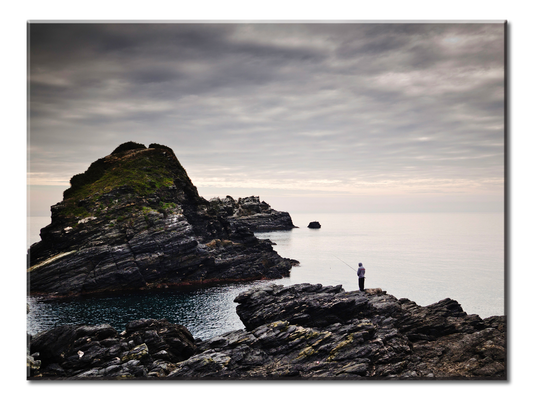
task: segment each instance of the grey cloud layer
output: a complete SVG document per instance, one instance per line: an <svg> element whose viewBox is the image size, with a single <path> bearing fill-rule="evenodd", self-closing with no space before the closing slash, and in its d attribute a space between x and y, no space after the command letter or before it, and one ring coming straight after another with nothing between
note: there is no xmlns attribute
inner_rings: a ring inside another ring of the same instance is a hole
<svg viewBox="0 0 533 400"><path fill-rule="evenodd" d="M452 179L482 182L497 182L494 187L500 191L503 176L504 24L30 24L30 143L31 171L70 177L126 140L171 145L186 168L200 179L216 178L235 179L326 179L349 183L356 179L367 182L388 180L407 183L423 179L443 182Z"/></svg>

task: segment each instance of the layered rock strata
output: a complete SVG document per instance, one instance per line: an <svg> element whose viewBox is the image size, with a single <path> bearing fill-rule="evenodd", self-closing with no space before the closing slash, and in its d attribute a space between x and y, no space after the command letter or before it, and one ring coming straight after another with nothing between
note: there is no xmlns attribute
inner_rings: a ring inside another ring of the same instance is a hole
<svg viewBox="0 0 533 400"><path fill-rule="evenodd" d="M52 207L52 223L41 230L41 241L31 246L29 253L29 293L59 296L71 296L101 292L112 292L130 290L143 290L195 284L202 285L260 279L276 279L288 275L291 268L296 262L279 256L268 241L257 240L247 223L238 223L239 215L228 217L218 207L201 197L171 149L154 143L147 148L141 144L129 142L120 146L109 155L93 163L85 173L74 176L71 180L71 188L65 191L63 201ZM277 215L275 211L261 203L261 210L268 210L271 215ZM239 209L249 209L245 200Z"/></svg>
<svg viewBox="0 0 533 400"><path fill-rule="evenodd" d="M270 205L265 202L260 200L259 196L252 196L238 199L237 201L230 196L226 196L224 199L214 198L210 200L210 206L218 210L219 215L226 217L231 222L237 226L244 227L254 232L263 232L281 230L289 230L296 228L293 224L292 219L289 213L272 209Z"/></svg>
<svg viewBox="0 0 533 400"><path fill-rule="evenodd" d="M159 377L169 372L169 366L189 358L197 352L193 337L185 327L162 320L136 320L127 324L125 332L119 333L108 324L94 326L72 325L60 326L39 334L32 338L29 350L31 354L28 365L30 376L61 378L71 377L77 379L103 378L113 379Z"/></svg>
<svg viewBox="0 0 533 400"><path fill-rule="evenodd" d="M169 358L162 361L156 356L162 347L152 344L155 330L160 337L163 333L154 328L148 328L134 340L130 340L131 328L119 336L113 335L123 349L115 354L98 338L91 340L95 350L88 351L90 362L80 369L63 365L87 345L86 334L73 335L66 345L65 361L55 358L45 362L42 355L49 352L46 347L33 345L45 336L58 334L45 333L33 339L30 352L40 352L32 356L30 373L35 377L69 377L74 379L89 378L115 378L108 368L117 365L111 370L126 378L191 379L399 379L422 380L447 379L506 380L506 320L504 316L482 319L476 315L467 315L456 301L448 299L423 307L407 299L399 299L379 289L369 289L365 292L346 292L339 286L302 284L287 287L271 285L241 293L235 300L238 304L237 312L247 329L233 331L204 341L196 340L194 354L184 360ZM134 369L129 370L129 354L135 350L134 354L144 353ZM55 348L55 354L61 354L61 348ZM154 321L146 325L149 327L160 322ZM109 327L103 327L104 332L111 332Z"/></svg>

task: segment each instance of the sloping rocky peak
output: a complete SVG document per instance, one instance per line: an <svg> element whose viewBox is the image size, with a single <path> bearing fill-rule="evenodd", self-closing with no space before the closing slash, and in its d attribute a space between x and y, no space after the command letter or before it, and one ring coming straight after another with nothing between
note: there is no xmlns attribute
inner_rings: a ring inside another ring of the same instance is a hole
<svg viewBox="0 0 533 400"><path fill-rule="evenodd" d="M90 226L105 223L106 227L117 227L119 231L126 233L132 224L132 219L142 214L148 220L153 219L156 213L171 214L181 214L189 212L207 203L199 194L171 149L165 146L153 144L148 148L142 144L127 142L116 148L111 154L92 163L88 170L71 178L71 187L65 191L63 201L51 207L51 224L40 231L42 242L47 243L49 252L41 252L39 247L31 250L31 263L48 258L50 253L84 245L85 234ZM112 243L123 238L117 237Z"/></svg>
<svg viewBox="0 0 533 400"><path fill-rule="evenodd" d="M131 199L137 209L142 211L142 205L162 212L165 208L174 207L173 200L186 207L192 207L207 203L200 197L196 188L191 181L172 150L166 146L151 144L149 148L142 145L129 142L120 146L108 156L93 163L86 172L75 176L71 180L71 188L64 192L64 201L52 208L52 221L55 217L65 217L74 223L76 219L85 216L98 216L110 210L118 210L120 205L132 208L131 201L127 204L119 204Z"/></svg>
<svg viewBox="0 0 533 400"><path fill-rule="evenodd" d="M94 162L85 172L72 177L70 188L65 191L63 201L51 207L52 223L41 230L41 241L31 246L29 253L30 292L67 295L172 286L195 283L201 284L282 277L288 275L293 262L280 258L267 241L259 241L252 233L249 223L241 224L234 218L229 218L210 202L201 197L172 150L166 146L152 143L148 148L140 143L128 142L119 146L109 155Z"/></svg>

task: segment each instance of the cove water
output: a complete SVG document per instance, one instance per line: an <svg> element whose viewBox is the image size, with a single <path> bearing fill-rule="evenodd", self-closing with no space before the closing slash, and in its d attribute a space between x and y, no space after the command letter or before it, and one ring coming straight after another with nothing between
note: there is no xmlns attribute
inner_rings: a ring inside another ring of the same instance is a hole
<svg viewBox="0 0 533 400"><path fill-rule="evenodd" d="M354 270L361 261L366 269L366 288L381 288L398 298L406 297L420 305L428 305L446 298L456 299L468 314L477 314L483 318L495 315L503 315L505 311L505 294L504 214L489 213L329 214L291 214L294 224L300 228L289 231L256 233L257 237L275 242L274 248L281 256L298 260L301 264L291 269L291 276L280 280L160 293L84 298L67 301L44 301L36 297L27 297L30 310L27 320L27 331L32 334L63 324L96 324L109 323L119 331L123 330L128 321L144 318L163 318L186 326L194 336L203 339L244 327L236 313L234 299L239 293L252 287L271 284L321 283L325 286L341 284L346 291L358 290L357 276ZM310 221L319 221L322 227L318 229L306 228Z"/></svg>

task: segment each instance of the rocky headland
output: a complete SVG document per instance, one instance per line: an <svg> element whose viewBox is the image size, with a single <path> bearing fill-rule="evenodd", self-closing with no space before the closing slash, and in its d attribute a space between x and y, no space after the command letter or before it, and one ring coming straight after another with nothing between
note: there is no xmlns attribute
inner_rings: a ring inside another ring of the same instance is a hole
<svg viewBox="0 0 533 400"><path fill-rule="evenodd" d="M263 201L257 196L253 196L242 198L235 200L230 196L226 196L224 199L214 198L210 200L210 206L217 211L218 215L225 218L236 226L246 228L254 232L262 232L284 230L289 230L296 228L293 223L289 213L272 209L270 205Z"/></svg>
<svg viewBox="0 0 533 400"><path fill-rule="evenodd" d="M373 379L446 380L451 379L506 380L506 319L502 316L486 318L466 314L455 300L447 299L424 307L404 298L399 299L379 289L347 292L340 286L323 287L319 284L301 284L292 286L268 285L241 293L235 300L238 314L246 328L234 331L203 341L194 339L185 327L165 321L151 320L132 321L121 334L108 325L92 326L60 326L30 338L28 363L29 379L341 379L354 380Z"/></svg>
<svg viewBox="0 0 533 400"><path fill-rule="evenodd" d="M280 257L273 249L270 241L256 239L252 231L261 231L294 228L289 213L274 210L266 203L253 196L235 201L231 198L207 200L201 197L172 150L164 145L152 144L148 147L134 142L128 142L119 146L109 155L92 163L86 172L73 176L70 182L72 186L65 191L63 201L51 207L51 224L40 230L41 241L30 246L28 271L29 293L34 294L63 297L124 291L159 289L189 285L205 285L262 279L277 279L288 275L296 261Z"/></svg>

